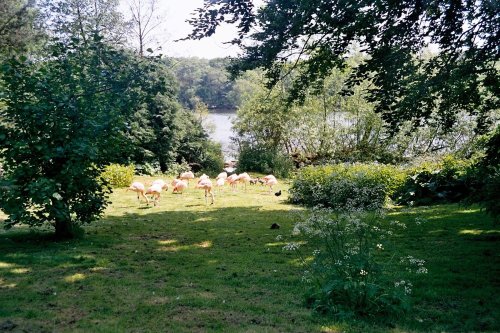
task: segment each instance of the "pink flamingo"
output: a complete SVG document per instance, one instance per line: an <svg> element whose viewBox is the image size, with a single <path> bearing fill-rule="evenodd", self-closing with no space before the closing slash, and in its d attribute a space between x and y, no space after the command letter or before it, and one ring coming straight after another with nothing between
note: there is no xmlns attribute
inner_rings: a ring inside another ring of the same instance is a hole
<svg viewBox="0 0 500 333"><path fill-rule="evenodd" d="M226 179L224 178L220 178L216 180L216 186L219 190L219 194L222 188L225 184Z"/></svg>
<svg viewBox="0 0 500 333"><path fill-rule="evenodd" d="M172 193L180 193L182 194L184 190L188 187L188 183L182 180L178 179L174 179L174 180L172 183L173 189Z"/></svg>
<svg viewBox="0 0 500 333"><path fill-rule="evenodd" d="M252 178L248 175L249 174L245 172L239 175L237 181L244 184L245 191L246 191L246 187L247 183L251 181Z"/></svg>
<svg viewBox="0 0 500 333"><path fill-rule="evenodd" d="M219 174L216 178L216 180L223 179L227 179L228 176L226 172L221 172L223 173L219 173Z"/></svg>
<svg viewBox="0 0 500 333"><path fill-rule="evenodd" d="M238 176L237 174L233 174L233 175L228 176L226 180L228 183L233 189L233 192L235 189L237 184Z"/></svg>
<svg viewBox="0 0 500 333"><path fill-rule="evenodd" d="M168 188L168 184L165 181L161 179L156 179L158 180L153 181L151 185L157 184L161 186L162 190L166 190L167 192Z"/></svg>
<svg viewBox="0 0 500 333"><path fill-rule="evenodd" d="M153 184L151 187L150 186L146 192L146 194L152 195L154 206L156 206L157 202L161 201L160 200L162 189L162 188L160 184Z"/></svg>
<svg viewBox="0 0 500 333"><path fill-rule="evenodd" d="M203 180L206 180L210 178L208 175L204 174L200 176L198 182L198 183Z"/></svg>
<svg viewBox="0 0 500 333"><path fill-rule="evenodd" d="M126 192L131 191L136 192L137 194L137 198L140 202L140 196L141 196L146 199L146 201L149 205L149 200L145 194L145 187L143 183L139 182L134 182L129 186L131 187L127 188Z"/></svg>
<svg viewBox="0 0 500 333"><path fill-rule="evenodd" d="M211 197L211 204L214 204L214 195L212 191L212 182L208 179L204 179L200 181L197 183L196 188L204 189L205 191L205 200L206 204L208 204L207 200L207 196L210 195Z"/></svg>
<svg viewBox="0 0 500 333"><path fill-rule="evenodd" d="M190 179L194 179L195 178L193 172L189 171L187 172L181 173L179 177L180 180L187 180L188 184Z"/></svg>
<svg viewBox="0 0 500 333"><path fill-rule="evenodd" d="M264 177L263 178L265 182L265 185L270 187L269 193L271 194L273 189L273 186L278 184L278 182L276 178L272 175L268 175Z"/></svg>

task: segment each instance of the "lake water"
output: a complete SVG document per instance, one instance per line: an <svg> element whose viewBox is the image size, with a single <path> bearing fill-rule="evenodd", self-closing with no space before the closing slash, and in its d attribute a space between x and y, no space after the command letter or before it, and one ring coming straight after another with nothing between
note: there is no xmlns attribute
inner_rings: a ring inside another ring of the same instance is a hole
<svg viewBox="0 0 500 333"><path fill-rule="evenodd" d="M221 143L224 156L226 160L234 159L236 154L236 150L230 139L232 137L236 135L232 130L232 125L231 120L236 116L236 112L231 110L232 111L216 112L210 112L208 119L208 127L212 127L214 131L210 133L210 138L216 142Z"/></svg>

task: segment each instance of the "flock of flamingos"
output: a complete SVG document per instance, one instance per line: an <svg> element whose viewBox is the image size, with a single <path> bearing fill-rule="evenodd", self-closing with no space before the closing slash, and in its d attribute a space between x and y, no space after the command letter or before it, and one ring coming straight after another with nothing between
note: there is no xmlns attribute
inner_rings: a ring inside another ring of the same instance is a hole
<svg viewBox="0 0 500 333"><path fill-rule="evenodd" d="M268 175L262 178L252 178L245 172L238 175L234 174L229 175L225 172L221 172L215 179L215 186L220 188L224 186L226 182L235 190L238 183L243 183L246 191L246 187L247 183L255 184L259 183L268 186L271 194L274 187L278 182L274 175ZM168 191L169 187L168 183L161 179L157 179L146 189L145 185L140 182L133 182L127 190L128 191L132 191L137 193L137 198L140 202L141 195L145 199L148 206L152 199L154 206L156 206L161 196L162 191ZM194 174L191 171L187 172L181 173L179 177L174 179L171 184L172 188L172 193L182 193L188 186L190 180L195 178ZM204 189L205 193L205 203L208 204L208 196L211 196L211 204L214 204L213 184L208 175L204 174L198 178L195 188ZM276 195L282 194L280 190ZM151 195L151 199L146 196Z"/></svg>

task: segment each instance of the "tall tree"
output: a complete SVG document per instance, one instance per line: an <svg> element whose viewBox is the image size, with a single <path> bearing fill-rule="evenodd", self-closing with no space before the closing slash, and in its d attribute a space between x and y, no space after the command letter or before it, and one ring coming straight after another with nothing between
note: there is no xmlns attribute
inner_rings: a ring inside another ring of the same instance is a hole
<svg viewBox="0 0 500 333"><path fill-rule="evenodd" d="M268 85L273 86L284 76L288 75L287 63L293 62L301 74L296 78L291 95L292 99L303 100L308 87L323 80L334 67L343 67L351 45L357 43L362 51L368 55L368 59L352 73L349 88L370 77L375 85L369 90L369 99L376 103L375 108L395 132L404 121L411 121L416 127L427 123L434 112L445 131L456 122L458 112L464 111L477 118L477 131L484 131L488 126L491 112L499 108L500 84L498 65L500 54L498 43L500 36L500 3L495 0L432 0L428 1L352 0L333 1L329 0L269 0L255 13L252 0L206 1L204 6L197 11L197 16L190 21L195 28L188 38L199 39L214 34L218 26L224 22L238 24L239 36L231 42L242 46L243 55L232 67L234 73L263 66L267 71ZM421 56L424 48L435 46L439 51L436 56L430 59Z"/></svg>
<svg viewBox="0 0 500 333"><path fill-rule="evenodd" d="M43 13L46 29L51 32L51 35L60 39L68 40L72 38L79 38L85 43L90 41L96 34L102 37L104 42L117 46L124 46L130 25L125 20L123 16L118 10L119 0L41 0L40 7Z"/></svg>
<svg viewBox="0 0 500 333"><path fill-rule="evenodd" d="M1 67L5 85L2 97L6 104L0 115L5 121L0 124L0 157L4 162L5 175L0 188L0 208L9 215L6 227L21 223L37 226L47 222L54 225L57 237L70 237L74 235L77 226L97 219L107 205L107 196L110 189L100 175L104 166L120 156L122 151L128 147L124 134L126 125L132 113L151 96L163 93L168 87L164 84L155 85L155 89L143 90L151 82L145 82L148 73L155 70L155 66L146 59L139 60L123 51L117 51L102 41L98 34L84 42L80 39L73 39L69 42L54 42L48 51L50 58L43 61L32 62L25 57L13 58Z"/></svg>
<svg viewBox="0 0 500 333"><path fill-rule="evenodd" d="M177 84L166 66L159 60L155 65L155 70L143 73L145 76L144 81L148 84L141 88L147 97L141 107L134 116L134 129L131 133L135 140L137 149L140 156L135 156L135 162L140 163L149 162L158 163L162 172L166 172L170 164L175 160L178 141L176 137L176 126L175 121L178 116L180 106L177 100ZM156 93L159 86L167 86L160 94Z"/></svg>
<svg viewBox="0 0 500 333"><path fill-rule="evenodd" d="M37 39L41 36L41 31L36 28L36 19L37 11L35 7L35 1L31 0L4 0L0 2L0 56L9 53L14 50L24 50L29 46L35 43Z"/></svg>
<svg viewBox="0 0 500 333"><path fill-rule="evenodd" d="M129 0L129 9L132 16L132 31L137 44L138 51L141 56L143 56L147 46L153 42L155 30L163 23L160 16L158 14L159 9L158 6L158 0Z"/></svg>

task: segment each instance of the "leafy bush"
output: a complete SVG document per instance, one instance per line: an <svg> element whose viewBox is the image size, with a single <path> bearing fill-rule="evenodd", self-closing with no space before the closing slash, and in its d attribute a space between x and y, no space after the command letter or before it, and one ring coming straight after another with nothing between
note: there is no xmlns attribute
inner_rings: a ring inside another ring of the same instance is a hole
<svg viewBox="0 0 500 333"><path fill-rule="evenodd" d="M294 234L307 237L308 243L317 246L312 253L303 253L298 243L289 243L282 249L296 251L305 269L302 280L311 286L307 296L309 305L316 311L332 314L339 317L397 314L408 310L412 284L402 274L407 275L406 271L417 273L428 273L423 261L412 256L399 257L396 262L391 261L397 256L386 253L390 250L390 238L394 233L393 228L406 228L405 224L395 221L388 226L381 223L381 214L359 211L350 211L339 214L327 209L314 209L309 217L302 220L294 226Z"/></svg>
<svg viewBox="0 0 500 333"><path fill-rule="evenodd" d="M201 171L210 174L216 174L222 171L224 167L224 157L223 157L221 145L212 141L205 142L203 151L200 158Z"/></svg>
<svg viewBox="0 0 500 333"><path fill-rule="evenodd" d="M496 222L500 222L500 167L489 167L489 175L485 179L483 190L483 197L482 204L485 208L487 213L488 213L494 218Z"/></svg>
<svg viewBox="0 0 500 333"><path fill-rule="evenodd" d="M175 162L169 165L167 172L170 175L177 176L184 172L191 171L191 167L190 166L186 161L182 159L181 163L177 163Z"/></svg>
<svg viewBox="0 0 500 333"><path fill-rule="evenodd" d="M294 168L292 160L287 156L277 151L268 150L261 148L254 148L246 145L241 148L238 159L238 169L241 171L249 171L260 172L266 174L274 174L276 177L285 178L289 177Z"/></svg>
<svg viewBox="0 0 500 333"><path fill-rule="evenodd" d="M485 143L483 144L485 152L484 157L478 162L473 171L476 176L475 183L477 189L475 197L492 217L498 222L500 222L500 147L500 126L497 126L496 130L489 135L485 137Z"/></svg>
<svg viewBox="0 0 500 333"><path fill-rule="evenodd" d="M341 210L351 207L366 209L377 209L383 207L387 199L400 185L404 180L405 174L401 169L391 166L379 164L337 164L332 165L313 167L307 167L300 170L292 184L289 197L291 202L311 206L321 206Z"/></svg>
<svg viewBox="0 0 500 333"><path fill-rule="evenodd" d="M409 170L408 175L404 183L394 194L395 201L400 204L423 205L446 202L457 202L466 198L470 195L471 191L468 184L473 181L470 175L470 171L473 164L472 160L463 160L457 159L451 156L447 156L442 161L430 163L423 163L419 166Z"/></svg>
<svg viewBox="0 0 500 333"><path fill-rule="evenodd" d="M136 164L135 167L135 172L139 175L143 175L152 176L157 175L161 173L161 169L159 163L150 163L146 162L142 164Z"/></svg>
<svg viewBox="0 0 500 333"><path fill-rule="evenodd" d="M116 187L124 187L128 186L132 183L134 175L134 165L128 165L128 166L117 164L111 164L106 166L102 176L111 186Z"/></svg>

